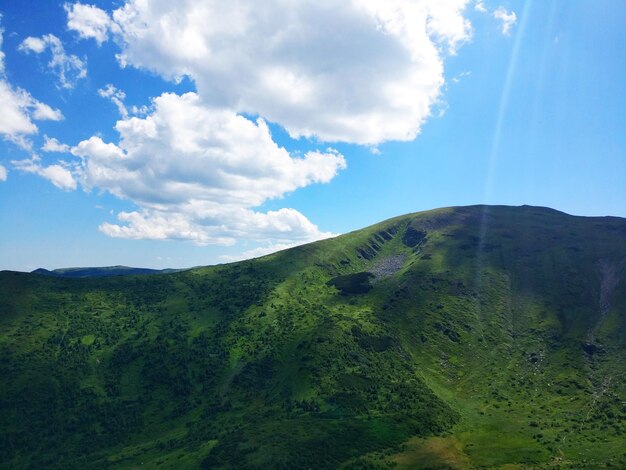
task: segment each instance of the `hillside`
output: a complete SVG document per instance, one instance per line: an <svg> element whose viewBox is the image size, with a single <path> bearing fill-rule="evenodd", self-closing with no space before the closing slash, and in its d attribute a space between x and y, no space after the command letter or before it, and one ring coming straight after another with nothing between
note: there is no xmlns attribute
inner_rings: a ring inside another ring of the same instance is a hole
<svg viewBox="0 0 626 470"><path fill-rule="evenodd" d="M133 468L140 465L163 468L499 468L626 468L626 219L607 217L585 218L536 207L471 206L436 210L403 216L345 235L244 262L166 274L74 279L10 272L0 274L0 468Z"/></svg>

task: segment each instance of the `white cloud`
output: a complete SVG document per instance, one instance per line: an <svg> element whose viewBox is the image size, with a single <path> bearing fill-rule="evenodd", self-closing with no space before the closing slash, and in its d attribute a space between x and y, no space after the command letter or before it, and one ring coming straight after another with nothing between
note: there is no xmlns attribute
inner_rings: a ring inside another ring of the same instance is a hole
<svg viewBox="0 0 626 470"><path fill-rule="evenodd" d="M190 240L199 245L214 244L228 246L243 238L255 240L264 243L294 246L299 244L331 237L332 233L322 232L302 214L294 209L286 208L265 213L234 206L227 206L220 209L212 207L210 214L204 215L193 208L185 207L174 207L163 210L142 209L141 211L121 212L117 217L121 224L103 223L98 229L108 236L119 238L166 240L170 239L181 240Z"/></svg>
<svg viewBox="0 0 626 470"><path fill-rule="evenodd" d="M7 81L4 68L4 54L2 50L4 29L0 26L0 110L0 133L4 138L17 144L24 148L30 148L30 143L26 136L37 133L38 129L32 120L60 120L64 117L60 111L36 100L26 91L19 88L15 88Z"/></svg>
<svg viewBox="0 0 626 470"><path fill-rule="evenodd" d="M120 63L151 70L169 79L188 75L196 82L199 94L208 105L259 116L283 126L293 138L315 137L323 141L341 141L372 145L391 140L412 140L417 136L423 123L431 114L431 107L439 99L443 82L443 61L447 53L454 53L459 46L471 37L471 24L462 14L469 0L368 0L309 2L270 0L259 2L235 2L228 0L182 0L178 2L127 0L123 6L112 13L109 26L121 48ZM69 26L83 36L104 40L104 33L97 35L74 23L68 13ZM105 12L101 9L97 16L103 18Z"/></svg>
<svg viewBox="0 0 626 470"><path fill-rule="evenodd" d="M87 71L85 63L75 55L70 55L66 54L60 39L50 33L39 38L35 37L27 37L20 45L18 49L23 52L29 53L42 54L48 49L51 51L51 59L48 64L48 68L56 75L59 81L59 85L63 88L69 89L74 87L76 82L81 79L86 77Z"/></svg>
<svg viewBox="0 0 626 470"><path fill-rule="evenodd" d="M127 119L131 114L137 116L145 116L152 112L151 106L145 105L138 106L132 105L129 111L124 102L126 95L124 91L117 88L111 84L107 84L105 87L98 90L98 94L103 98L110 100L117 108L120 115L123 119Z"/></svg>
<svg viewBox="0 0 626 470"><path fill-rule="evenodd" d="M51 108L51 107L43 103L37 101L33 101L32 109L33 107L32 115L33 119L38 120L44 120L59 121L63 119L63 116L60 110Z"/></svg>
<svg viewBox="0 0 626 470"><path fill-rule="evenodd" d="M252 210L270 199L278 198L301 187L330 181L345 164L344 158L335 151L309 152L301 157L294 157L274 142L267 126L262 119L253 122L229 110L207 107L196 93L188 93L181 96L165 93L153 101L154 112L144 118L132 117L118 121L116 128L120 135L119 144L106 143L96 135L72 148L72 153L83 160L78 179L86 189L97 188L105 190L118 197L131 200L139 206L140 211L119 213L119 224L104 223L100 229L109 236L133 238L168 239L188 239L200 244L232 244L237 238L246 237L262 240L291 241L306 241L328 237L296 210L286 209L264 213Z"/></svg>
<svg viewBox="0 0 626 470"><path fill-rule="evenodd" d="M57 187L64 190L76 190L77 184L70 171L62 166L57 164L54 164L49 166L41 168L38 172L39 175L52 182Z"/></svg>
<svg viewBox="0 0 626 470"><path fill-rule="evenodd" d="M108 39L109 30L116 27L106 12L97 7L78 3L71 5L66 3L64 7L67 14L67 25L68 29L78 32L79 36L84 39L93 38L100 44Z"/></svg>
<svg viewBox="0 0 626 470"><path fill-rule="evenodd" d="M47 152L57 152L61 153L65 152L69 152L70 148L69 145L61 143L55 138L51 138L44 134L44 144L41 148L42 151Z"/></svg>
<svg viewBox="0 0 626 470"><path fill-rule="evenodd" d="M456 84L460 83L460 82L462 79L471 75L471 71L465 71L452 78L452 82Z"/></svg>
<svg viewBox="0 0 626 470"><path fill-rule="evenodd" d="M516 13L512 11L508 12L503 6L499 6L493 13L493 17L502 22L501 27L501 32L505 35L509 35L512 27L516 24L517 18Z"/></svg>
<svg viewBox="0 0 626 470"><path fill-rule="evenodd" d="M130 110L131 114L139 116L145 116L150 113L152 110L151 106L143 105L139 106L133 105Z"/></svg>
<svg viewBox="0 0 626 470"><path fill-rule="evenodd" d="M42 53L46 50L47 46L47 42L42 38L32 37L28 37L19 45L19 50L28 52L32 52L36 54Z"/></svg>
<svg viewBox="0 0 626 470"><path fill-rule="evenodd" d="M37 126L30 120L29 111L32 106L32 98L26 91L19 89L13 90L6 81L2 80L0 83L0 105L2 109L2 113L0 113L0 133L13 142L18 143L22 141L25 135L37 133Z"/></svg>
<svg viewBox="0 0 626 470"><path fill-rule="evenodd" d="M5 80L0 79L0 111L0 134L6 139L26 149L30 148L31 144L27 136L38 133L38 129L32 120L57 120L62 119L62 115L59 110L55 110L44 104L36 100L27 92L19 88L15 89Z"/></svg>
<svg viewBox="0 0 626 470"><path fill-rule="evenodd" d="M186 75L196 83L197 93L160 95L149 109L126 106L123 92L109 84L98 92L117 106L122 119L115 125L121 139L113 144L94 136L73 147L71 152L82 159L76 177L85 189L99 189L135 203L139 209L118 214L117 220L103 223L99 230L110 236L132 238L185 239L200 243L231 244L244 237L264 245L243 255L255 255L265 250L333 235L321 231L300 212L287 208L263 213L259 208L266 202L311 184L329 182L346 163L342 156L332 149L295 156L273 142L266 121L282 125L293 138L307 137L326 142L340 141L366 145L373 149L387 140L414 140L424 122L443 107L441 93L444 84L443 61L471 37L471 25L463 14L471 0L326 0L321 2L278 0L247 2L224 0L127 0L110 14L92 5L67 4L68 28L83 38L94 38L99 44L111 37L121 49L117 56L121 65L147 69L174 81ZM258 116L256 123L242 116Z"/></svg>
<svg viewBox="0 0 626 470"><path fill-rule="evenodd" d="M50 181L55 186L60 189L67 191L74 190L77 188L77 183L69 169L59 164L54 164L47 166L41 165L39 156L34 156L30 159L22 160L15 160L11 162L15 168L21 171L36 174Z"/></svg>
<svg viewBox="0 0 626 470"><path fill-rule="evenodd" d="M7 180L8 172L6 168L4 166L0 165L0 181L3 182Z"/></svg>
<svg viewBox="0 0 626 470"><path fill-rule="evenodd" d="M487 9L483 1L480 0L476 2L474 8L475 10L481 13L487 13Z"/></svg>
<svg viewBox="0 0 626 470"><path fill-rule="evenodd" d="M128 111L124 103L124 100L126 96L124 92L118 89L111 84L107 84L104 88L98 90L98 94L102 97L108 99L115 104L121 117L125 119L128 117Z"/></svg>
<svg viewBox="0 0 626 470"><path fill-rule="evenodd" d="M295 247L299 243L274 243L264 246L262 246L247 250L237 255L225 255L219 256L219 260L226 262L234 262L263 256L280 251Z"/></svg>
<svg viewBox="0 0 626 470"><path fill-rule="evenodd" d="M37 126L30 120L29 112L32 105L32 97L26 92L20 89L14 90L6 80L4 66L4 54L1 49L3 42L3 36L4 30L0 25L0 108L2 111L0 114L0 134L6 139L25 148L29 148L29 142L25 136L37 132Z"/></svg>
<svg viewBox="0 0 626 470"><path fill-rule="evenodd" d="M0 25L0 76L3 76L5 67L4 62L5 55L3 51L2 52L4 30ZM2 19L2 16L0 13L0 23Z"/></svg>

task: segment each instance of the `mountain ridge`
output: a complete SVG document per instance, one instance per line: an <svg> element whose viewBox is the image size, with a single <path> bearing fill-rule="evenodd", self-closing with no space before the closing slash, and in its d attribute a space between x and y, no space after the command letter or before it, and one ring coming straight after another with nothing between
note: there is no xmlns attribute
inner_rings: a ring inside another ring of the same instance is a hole
<svg viewBox="0 0 626 470"><path fill-rule="evenodd" d="M89 277L100 277L126 275L157 274L164 274L212 266L216 266L220 264L231 264L229 263L220 263L218 264L196 266L188 268L166 268L162 269L139 267L132 267L124 265L98 266L82 266L58 268L50 270L43 268L38 268L29 272L32 274L36 274L60 277L74 278ZM608 215L597 216L579 215L575 215L556 209L545 206L521 205L517 206L503 205L495 205L473 204L475 205L455 206L450 206L396 216L360 229L353 230L344 234L337 235L342 236L361 231L382 223L401 218L414 216L440 210L455 210L465 208L471 208L485 210L492 208L528 208L538 210L543 210L571 217L590 219L623 220L623 217ZM262 255L256 258L262 258L274 254ZM287 248L279 251L285 251L291 249ZM304 245L306 245L317 242L311 242Z"/></svg>
<svg viewBox="0 0 626 470"><path fill-rule="evenodd" d="M140 268L118 265L113 266L93 267L81 267L59 268L52 270L48 270L44 268L38 268L29 273L54 277L73 278L102 277L130 275L157 274L163 274L177 272L184 269L174 269L170 268L162 269Z"/></svg>

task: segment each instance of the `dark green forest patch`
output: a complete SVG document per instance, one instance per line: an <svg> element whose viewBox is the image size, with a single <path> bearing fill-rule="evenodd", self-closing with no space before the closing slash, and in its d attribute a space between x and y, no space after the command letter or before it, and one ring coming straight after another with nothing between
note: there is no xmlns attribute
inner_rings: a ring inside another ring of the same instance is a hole
<svg viewBox="0 0 626 470"><path fill-rule="evenodd" d="M336 277L327 282L327 285L337 288L340 291L341 295L360 294L364 294L368 292L372 289L371 280L374 276L368 272L360 272L358 273L339 276Z"/></svg>

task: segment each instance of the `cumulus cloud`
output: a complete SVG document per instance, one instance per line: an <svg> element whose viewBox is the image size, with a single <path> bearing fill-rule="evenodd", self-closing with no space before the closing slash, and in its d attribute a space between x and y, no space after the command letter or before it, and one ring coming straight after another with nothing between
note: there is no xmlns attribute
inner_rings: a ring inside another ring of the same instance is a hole
<svg viewBox="0 0 626 470"><path fill-rule="evenodd" d="M19 89L13 89L6 79L4 65L4 54L2 51L4 29L0 25L0 108L2 111L0 114L0 134L6 139L26 148L30 145L24 136L37 133L37 127L32 121L29 115L32 109L33 99L27 92Z"/></svg>
<svg viewBox="0 0 626 470"><path fill-rule="evenodd" d="M124 100L126 96L124 92L118 89L111 84L107 84L104 88L98 90L98 94L102 97L110 100L116 106L121 117L125 119L128 117L128 111L124 103Z"/></svg>
<svg viewBox="0 0 626 470"><path fill-rule="evenodd" d="M33 119L38 120L44 120L59 121L63 119L63 116L60 110L52 108L48 105L35 100L33 100L32 109L32 115Z"/></svg>
<svg viewBox="0 0 626 470"><path fill-rule="evenodd" d="M6 79L4 73L0 70L0 122L0 134L4 139L8 140L25 149L29 149L32 145L27 136L38 133L38 129L32 120L59 120L63 118L62 113L58 110L36 100L26 91L19 88L14 88ZM2 30L0 30L0 46L2 42Z"/></svg>
<svg viewBox="0 0 626 470"><path fill-rule="evenodd" d="M0 76L4 76L5 70L4 60L5 56L4 52L2 51L4 30L1 26L2 15L0 13Z"/></svg>
<svg viewBox="0 0 626 470"><path fill-rule="evenodd" d="M4 166L0 165L0 181L2 182L6 181L8 176L8 172L6 168Z"/></svg>
<svg viewBox="0 0 626 470"><path fill-rule="evenodd" d="M517 20L516 13L512 11L508 12L503 6L499 6L493 13L493 17L500 21L501 21L501 32L505 35L509 35L512 27L516 24Z"/></svg>
<svg viewBox="0 0 626 470"><path fill-rule="evenodd" d="M108 39L109 31L111 28L115 28L115 23L112 22L108 14L104 11L92 5L87 5L79 3L70 5L66 3L64 7L67 14L67 25L68 29L75 31L84 39L93 38L100 44Z"/></svg>
<svg viewBox="0 0 626 470"><path fill-rule="evenodd" d="M67 55L62 43L59 38L51 34L40 37L27 37L20 45L18 49L23 52L28 53L42 54L49 49L51 56L48 66L49 70L58 77L59 87L70 89L74 87L76 82L81 79L86 77L87 71L85 63L75 55Z"/></svg>
<svg viewBox="0 0 626 470"><path fill-rule="evenodd" d="M476 2L474 8L475 10L481 13L487 13L487 9L483 1L480 0Z"/></svg>
<svg viewBox="0 0 626 470"><path fill-rule="evenodd" d="M151 112L152 111L151 107L147 105L143 105L139 106L133 105L130 109L130 113L137 116L145 116Z"/></svg>
<svg viewBox="0 0 626 470"><path fill-rule="evenodd" d="M58 164L54 164L46 167L39 167L36 171L39 175L53 183L58 188L66 191L75 190L77 186L77 184L70 171L66 168Z"/></svg>
<svg viewBox="0 0 626 470"><path fill-rule="evenodd" d="M300 212L289 208L266 212L258 209L266 202L308 185L329 182L345 165L344 157L331 148L294 156L273 141L266 121L280 124L292 138L312 138L320 142L346 142L365 145L375 150L382 142L414 140L424 122L442 106L441 90L444 84L444 60L471 38L471 25L463 14L470 0L330 0L322 2L276 0L253 2L218 0L182 0L178 2L127 0L110 13L91 5L66 4L68 30L101 43L111 37L119 47L119 64L148 70L174 81L187 75L196 85L197 92L179 96L166 93L155 99L151 107L126 107L123 92L109 84L98 92L117 106L122 119L115 125L120 137L119 142L106 142L94 135L70 149L82 161L75 174L83 188L102 190L137 204L138 210L119 213L115 222L102 223L100 230L113 237L192 240L200 244L211 243L230 244L241 237L260 241L267 250L333 235L321 231ZM260 254L260 248L243 256Z"/></svg>
<svg viewBox="0 0 626 470"><path fill-rule="evenodd" d="M60 189L67 191L74 190L77 188L77 183L69 169L60 162L62 164L54 164L47 166L42 165L39 157L35 155L31 159L19 160L15 160L11 162L16 169L24 172L36 174L50 181L55 186Z"/></svg>
<svg viewBox="0 0 626 470"><path fill-rule="evenodd" d="M25 90L13 89L4 79L0 83L0 104L2 108L2 113L0 113L0 133L9 140L23 147L27 146L24 139L26 135L37 133L37 128L30 118L29 114L32 107L32 98Z"/></svg>
<svg viewBox="0 0 626 470"><path fill-rule="evenodd" d="M131 114L137 116L147 116L152 110L152 106L144 105L139 106L133 105L128 109L125 103L126 95L124 91L117 88L113 84L108 84L98 90L98 94L103 98L110 100L116 107L120 115L123 119L127 119Z"/></svg>
<svg viewBox="0 0 626 470"><path fill-rule="evenodd" d="M219 260L226 262L234 262L254 258L256 258L294 247L298 245L298 243L270 243L270 244L247 250L237 255L225 255L219 256Z"/></svg>
<svg viewBox="0 0 626 470"><path fill-rule="evenodd" d="M117 218L122 224L103 223L99 230L110 237L122 238L164 240L171 239L190 240L199 245L214 244L228 246L243 238L268 243L272 246L279 245L291 246L334 236L329 232L322 232L302 214L294 209L286 208L265 213L234 206L227 206L218 210L212 209L204 215L202 209L199 211L191 207L173 207L166 210L143 209L139 211L119 213ZM256 254L244 255L247 258Z"/></svg>
<svg viewBox="0 0 626 470"><path fill-rule="evenodd" d="M412 140L417 136L423 123L431 115L431 107L438 101L443 83L443 60L471 36L471 25L462 15L469 0L390 0L383 2L372 0L301 2L270 0L262 2L236 2L224 0L183 0L179 2L128 0L123 6L112 12L106 31L112 32L121 48L120 64L148 69L172 80L187 75L196 82L199 93L207 104L263 117L284 127L293 138L314 137L322 141L340 141L371 145L390 140ZM104 41L105 34L90 32L76 22L76 5L68 8L68 26L82 36ZM101 9L98 13L103 26L105 12Z"/></svg>
<svg viewBox="0 0 626 470"><path fill-rule="evenodd" d="M61 143L55 138L51 138L44 134L44 145L40 148L44 152L55 152L60 153L69 152L70 148L69 145Z"/></svg>
<svg viewBox="0 0 626 470"><path fill-rule="evenodd" d="M38 54L42 53L46 50L47 46L46 40L45 42L43 38L32 37L28 37L19 45L19 50L28 52L32 52Z"/></svg>
<svg viewBox="0 0 626 470"><path fill-rule="evenodd" d="M293 156L273 141L267 124L260 118L254 122L227 109L208 107L196 93L180 95L165 93L153 101L153 113L144 118L132 117L117 121L116 128L120 135L119 143L106 143L96 135L74 146L70 152L81 158L80 182L87 189L96 188L107 191L120 198L131 200L139 206L140 211L119 213L119 224L104 223L100 228L107 235L116 237L162 239L188 239L200 244L229 244L242 237L260 239L309 241L332 235L322 232L299 212L289 208L265 213L252 210L265 202L311 184L328 182L346 165L343 156L331 149L320 152L309 152L302 156Z"/></svg>

